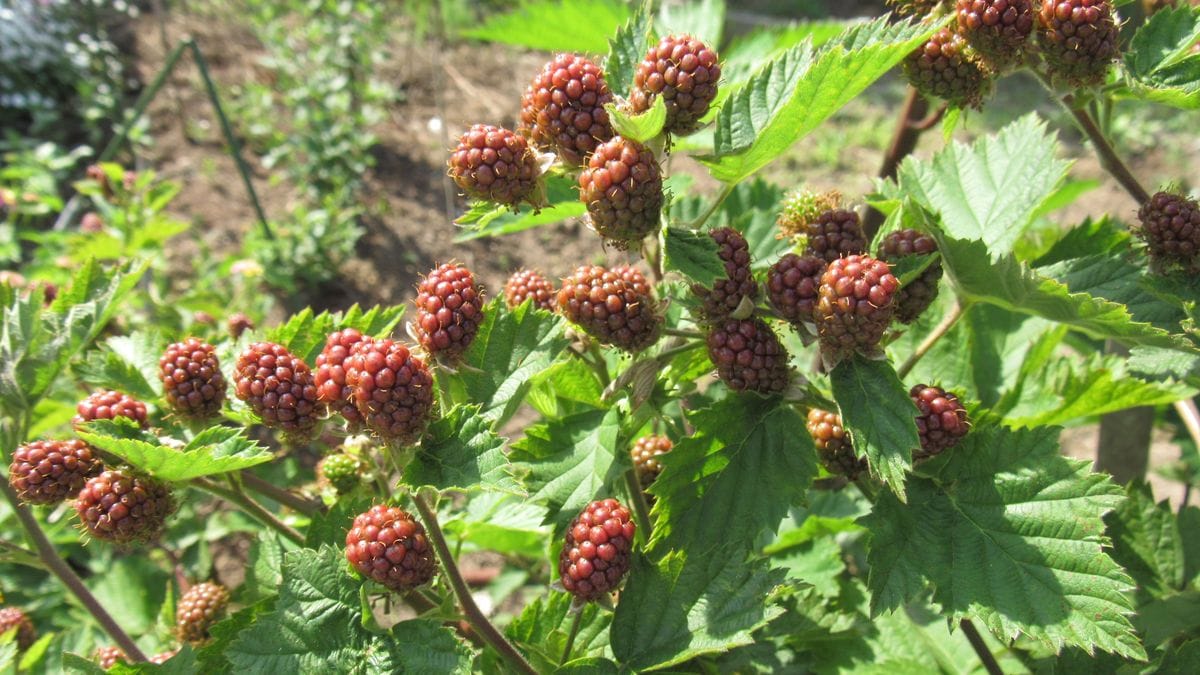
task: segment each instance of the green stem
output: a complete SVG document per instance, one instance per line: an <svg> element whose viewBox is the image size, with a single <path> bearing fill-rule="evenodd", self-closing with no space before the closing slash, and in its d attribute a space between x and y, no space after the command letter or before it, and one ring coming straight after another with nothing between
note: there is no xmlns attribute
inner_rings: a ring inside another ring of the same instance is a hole
<svg viewBox="0 0 1200 675"><path fill-rule="evenodd" d="M960 621L960 626L972 647L979 657L982 664L990 675L1004 675L1003 671L971 620L969 618L965 618Z"/></svg>
<svg viewBox="0 0 1200 675"><path fill-rule="evenodd" d="M303 497L281 488L247 471L243 471L239 477L245 487L271 500L288 507L310 518L324 512L325 508L321 502Z"/></svg>
<svg viewBox="0 0 1200 675"><path fill-rule="evenodd" d="M695 339L701 339L705 337L704 334L697 330L681 329L665 328L662 333L669 336L681 337Z"/></svg>
<svg viewBox="0 0 1200 675"><path fill-rule="evenodd" d="M948 333L963 315L967 307L960 301L955 304L951 312L933 330L902 365L896 371L899 378L902 379L906 377L925 354L943 337Z"/></svg>
<svg viewBox="0 0 1200 675"><path fill-rule="evenodd" d="M633 514L637 523L639 532L644 536L643 542L648 542L652 533L652 521L649 514L650 508L633 467L624 472L624 477L627 489L630 493L630 498L633 509Z"/></svg>
<svg viewBox="0 0 1200 675"><path fill-rule="evenodd" d="M707 221L718 209L723 202L732 192L736 184L725 184L712 203L709 208L690 224L689 228L693 230L698 230L702 228Z"/></svg>
<svg viewBox="0 0 1200 675"><path fill-rule="evenodd" d="M426 533L434 548L442 565L443 571L458 599L467 620L479 635L509 663L515 670L528 675L537 675L537 672L520 653L495 627L486 617L475 602L468 586L462 576L450 551L437 519L436 513L422 494L414 493L412 498L425 523Z"/></svg>
<svg viewBox="0 0 1200 675"><path fill-rule="evenodd" d="M574 644L582 623L582 619L583 611L573 611L573 617L571 626L567 641L560 661L560 666L566 663L570 660L570 655Z"/></svg>
<svg viewBox="0 0 1200 675"><path fill-rule="evenodd" d="M211 493L223 499L236 506L248 515L302 547L305 542L304 536L280 520L273 514L244 493L233 489L222 486L212 481L202 478L197 478L190 483L194 486Z"/></svg>

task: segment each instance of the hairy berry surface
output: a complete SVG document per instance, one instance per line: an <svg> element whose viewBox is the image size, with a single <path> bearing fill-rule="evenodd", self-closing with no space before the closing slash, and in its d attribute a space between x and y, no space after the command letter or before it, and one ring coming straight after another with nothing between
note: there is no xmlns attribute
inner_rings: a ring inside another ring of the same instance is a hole
<svg viewBox="0 0 1200 675"><path fill-rule="evenodd" d="M1074 88L1104 84L1109 69L1118 56L1119 29L1112 4L1106 0L1043 0L1037 15L1037 36L1041 54L1052 79Z"/></svg>
<svg viewBox="0 0 1200 675"><path fill-rule="evenodd" d="M664 131L681 135L695 132L717 94L721 72L716 51L703 42L688 35L665 35L656 46L651 47L635 70L633 88L629 98L632 110L637 113L649 110L657 96L663 97L667 114Z"/></svg>
<svg viewBox="0 0 1200 675"><path fill-rule="evenodd" d="M885 262L863 255L854 255L831 262L822 276L818 294L818 303L814 313L817 323L820 345L827 365L831 366L856 352L871 355L878 354L878 346L895 312L896 304L895 300L900 284Z"/></svg>
<svg viewBox="0 0 1200 675"><path fill-rule="evenodd" d="M147 428L147 409L145 404L123 393L111 390L101 390L91 394L77 405L77 414L72 420L73 425L77 427L83 424L99 419L113 419L117 417L127 418L137 423L143 428Z"/></svg>
<svg viewBox="0 0 1200 675"><path fill-rule="evenodd" d="M958 0L956 8L958 31L967 41L988 63L996 71L1018 65L1023 56L1035 22L1033 0Z"/></svg>
<svg viewBox="0 0 1200 675"><path fill-rule="evenodd" d="M324 457L317 465L317 473L319 481L329 485L339 494L347 494L362 483L362 463L357 457L344 453L336 453Z"/></svg>
<svg viewBox="0 0 1200 675"><path fill-rule="evenodd" d="M784 391L788 386L791 374L788 363L789 355L775 333L767 323L757 317L744 320L728 320L713 327L707 337L707 345L710 358L717 368L718 377L732 389L738 391L754 391L765 394Z"/></svg>
<svg viewBox="0 0 1200 675"><path fill-rule="evenodd" d="M1193 272L1200 268L1200 205L1195 200L1182 195L1165 192L1159 192L1140 208L1138 215L1140 223L1134 231L1147 245L1150 257L1157 263L1165 267L1179 265Z"/></svg>
<svg viewBox="0 0 1200 675"><path fill-rule="evenodd" d="M560 579L564 589L583 602L595 600L614 590L630 567L630 555L636 528L629 511L616 500L609 498L591 503L568 526L559 560Z"/></svg>
<svg viewBox="0 0 1200 675"><path fill-rule="evenodd" d="M910 396L918 409L916 423L921 443L920 451L914 451L914 460L922 460L935 456L956 445L969 430L968 414L957 396L938 387L919 384L911 388Z"/></svg>
<svg viewBox="0 0 1200 675"><path fill-rule="evenodd" d="M586 58L572 54L558 54L534 78L522 97L520 131L539 148L557 153L566 164L580 166L599 144L609 140L614 134L604 105L613 101L613 96L608 87L601 68Z"/></svg>
<svg viewBox="0 0 1200 675"><path fill-rule="evenodd" d="M355 328L348 328L328 334L324 347L315 362L314 384L317 390L317 399L342 417L353 426L362 422L362 418L352 399L352 392L346 381L346 371L345 362L355 345L364 340L362 333Z"/></svg>
<svg viewBox="0 0 1200 675"><path fill-rule="evenodd" d="M403 344L390 340L366 340L356 345L345 363L347 384L351 387L353 401L369 429L386 441L400 443L416 442L430 421L434 399L433 379L428 367Z"/></svg>
<svg viewBox="0 0 1200 675"><path fill-rule="evenodd" d="M169 346L159 361L161 379L164 389L164 396L169 407L181 416L197 419L209 418L219 413L225 397L227 385L213 346L196 338L192 337Z"/></svg>
<svg viewBox="0 0 1200 675"><path fill-rule="evenodd" d="M265 426L280 429L287 433L302 436L310 434L319 423L321 410L317 400L317 390L312 372L306 364L281 345L269 342L257 342L248 346L239 357L235 366L235 392L262 421Z"/></svg>
<svg viewBox="0 0 1200 675"><path fill-rule="evenodd" d="M816 256L806 255L786 254L768 270L766 284L768 297L772 306L780 317L793 324L810 324L814 322L814 310L816 305L820 280L827 266L826 261Z"/></svg>
<svg viewBox="0 0 1200 675"><path fill-rule="evenodd" d="M37 638L35 626L32 621L21 609L14 607L2 607L0 611L0 635L15 629L15 641L18 651L24 651L34 644Z"/></svg>
<svg viewBox="0 0 1200 675"><path fill-rule="evenodd" d="M831 209L823 212L804 224L802 233L806 238L805 254L819 257L828 263L845 256L866 252L867 242L857 211L847 209Z"/></svg>
<svg viewBox="0 0 1200 675"><path fill-rule="evenodd" d="M119 544L128 544L136 542L150 542L158 539L164 529L167 517L173 512L175 504L169 485L148 477L137 475L120 470L107 470L88 480L79 493L75 504L76 512L87 531L98 539Z"/></svg>
<svg viewBox="0 0 1200 675"><path fill-rule="evenodd" d="M419 283L415 303L417 311L414 326L417 337L421 345L429 355L452 360L459 358L471 344L483 319L483 291L477 284L471 271L461 264L447 263L435 268Z"/></svg>
<svg viewBox="0 0 1200 675"><path fill-rule="evenodd" d="M648 283L640 272L630 266L619 266L611 270L598 266L582 266L570 277L564 279L556 297L558 307L563 315L601 343L614 346L631 353L640 351L654 344L660 336L663 322Z"/></svg>
<svg viewBox="0 0 1200 675"><path fill-rule="evenodd" d="M692 285L692 291L702 300L701 314L706 320L713 321L723 320L735 312L742 303L744 299L752 303L757 300L759 288L752 274L750 252L746 239L737 231L727 226L709 231L709 235L718 245L718 255L724 265L725 277L715 281L711 290L699 284Z"/></svg>
<svg viewBox="0 0 1200 675"><path fill-rule="evenodd" d="M853 480L867 470L867 461L857 455L837 413L814 408L808 411L806 426L809 433L812 437L822 464L832 474L841 475Z"/></svg>
<svg viewBox="0 0 1200 675"><path fill-rule="evenodd" d="M620 136L616 136L600 145L587 160L587 165L579 176L580 199L587 207L592 226L600 236L620 250L624 250L634 247L659 227L663 198L663 180L660 166L653 153L641 144Z"/></svg>
<svg viewBox="0 0 1200 675"><path fill-rule="evenodd" d="M904 71L910 84L923 94L941 99L958 108L979 108L984 98L990 91L993 77L986 66L962 36L948 29L943 29L935 34L904 60Z"/></svg>
<svg viewBox="0 0 1200 675"><path fill-rule="evenodd" d="M507 129L489 125L476 124L461 136L457 147L451 154L449 161L449 172L455 182L469 197L514 206L529 199L534 193L539 173L538 159L525 137Z"/></svg>
<svg viewBox="0 0 1200 675"><path fill-rule="evenodd" d="M96 649L94 653L93 658L102 670L107 670L119 663L127 663L128 661L124 652L119 648L115 646L104 646Z"/></svg>
<svg viewBox="0 0 1200 675"><path fill-rule="evenodd" d="M194 645L203 644L209 637L209 628L221 618L230 600L230 593L223 585L212 582L204 582L192 586L179 600L176 609L176 632L180 641Z"/></svg>
<svg viewBox="0 0 1200 675"><path fill-rule="evenodd" d="M657 458L673 449L673 443L668 437L660 435L649 435L637 439L631 450L631 456L640 485L644 489L650 485L664 469Z"/></svg>
<svg viewBox="0 0 1200 675"><path fill-rule="evenodd" d="M436 564L431 546L426 536L424 527L409 514L397 506L375 505L355 519L345 538L345 556L352 566L362 575L396 592L403 592L429 583L436 571Z"/></svg>
<svg viewBox="0 0 1200 675"><path fill-rule="evenodd" d="M9 483L23 502L35 504L56 504L78 493L88 479L100 473L103 468L101 460L94 455L90 446L77 439L64 440L36 441L18 447L13 454L8 477Z"/></svg>

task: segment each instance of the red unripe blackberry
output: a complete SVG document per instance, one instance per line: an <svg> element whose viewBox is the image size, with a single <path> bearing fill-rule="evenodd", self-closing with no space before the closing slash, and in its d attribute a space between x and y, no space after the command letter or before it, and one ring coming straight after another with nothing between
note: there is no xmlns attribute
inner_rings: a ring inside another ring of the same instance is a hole
<svg viewBox="0 0 1200 675"><path fill-rule="evenodd" d="M180 649L176 647L176 649L160 653L150 657L150 662L154 664L161 665L165 663L174 657L179 653Z"/></svg>
<svg viewBox="0 0 1200 675"><path fill-rule="evenodd" d="M610 270L597 266L581 266L571 277L565 278L556 298L558 308L563 315L601 343L614 346L631 353L640 351L654 344L660 336L663 322L649 284L640 272L630 266L619 266Z"/></svg>
<svg viewBox="0 0 1200 675"><path fill-rule="evenodd" d="M758 286L752 275L750 251L746 239L737 231L727 226L709 231L709 235L718 244L718 254L724 266L725 278L716 280L711 290L695 283L691 290L702 300L701 315L706 319L712 321L723 320L735 312L745 299L752 303L758 299Z"/></svg>
<svg viewBox="0 0 1200 675"><path fill-rule="evenodd" d="M823 259L810 255L786 254L768 270L766 286L768 297L772 306L780 317L793 324L811 324L815 321L813 313L816 305L820 280L827 266Z"/></svg>
<svg viewBox="0 0 1200 675"><path fill-rule="evenodd" d="M136 475L118 470L107 470L88 480L79 493L74 506L82 523L90 534L98 539L119 544L156 541L164 529L167 517L173 512L175 504L169 485L148 477Z"/></svg>
<svg viewBox="0 0 1200 675"><path fill-rule="evenodd" d="M1118 56L1119 27L1112 4L1106 0L1043 0L1037 15L1037 36L1041 54L1051 77L1057 82L1062 82L1073 88L1099 85L1105 81L1109 68Z"/></svg>
<svg viewBox="0 0 1200 675"><path fill-rule="evenodd" d="M1135 233L1146 242L1151 259L1162 266L1178 265L1191 270L1197 269L1197 255L1200 251L1200 203L1183 195L1164 192L1158 192L1140 208L1138 215L1141 226L1135 228Z"/></svg>
<svg viewBox="0 0 1200 675"><path fill-rule="evenodd" d="M598 144L608 140L614 135L604 104L612 102L613 97L604 78L601 68L584 57L571 54L558 54L535 76L522 98L520 131L537 147L557 153L565 164L577 166L582 165L586 156L592 153Z"/></svg>
<svg viewBox="0 0 1200 675"><path fill-rule="evenodd" d="M636 527L629 511L616 500L609 498L591 503L571 523L567 529L559 563L560 578L564 589L580 600L587 601L595 600L614 590L630 566L630 556Z"/></svg>
<svg viewBox="0 0 1200 675"><path fill-rule="evenodd" d="M662 471L663 467L658 460L659 456L668 452L673 448L673 443L668 437L660 435L647 435L636 440L631 450L631 456L640 485L644 489L650 485Z"/></svg>
<svg viewBox="0 0 1200 675"><path fill-rule="evenodd" d="M429 355L452 360L461 356L473 341L483 317L483 290L475 282L473 275L465 266L448 262L430 272L419 284L415 303L417 311L415 330L421 345Z"/></svg>
<svg viewBox="0 0 1200 675"><path fill-rule="evenodd" d="M107 670L119 663L127 663L128 661L124 652L119 648L115 646L104 646L96 649L94 653L93 658L102 670Z"/></svg>
<svg viewBox="0 0 1200 675"><path fill-rule="evenodd" d="M356 345L345 362L346 382L351 389L353 401L368 428L387 441L407 443L417 440L424 431L431 417L434 399L433 379L428 367L403 344L386 339L382 340L365 340Z"/></svg>
<svg viewBox="0 0 1200 675"><path fill-rule="evenodd" d="M921 443L921 449L914 452L914 460L928 459L955 445L969 430L967 412L956 395L937 387L918 384L910 389L910 395L919 412L916 418L916 423Z"/></svg>
<svg viewBox="0 0 1200 675"><path fill-rule="evenodd" d="M806 426L809 433L812 437L819 457L824 467L832 474L845 476L852 481L868 469L866 460L857 455L846 433L839 415L829 411L813 408L808 411Z"/></svg>
<svg viewBox="0 0 1200 675"><path fill-rule="evenodd" d="M596 232L619 249L624 250L636 245L649 234L658 230L663 200L663 186L661 169L653 153L640 143L615 135L611 140L600 145L588 159L587 165L579 175L580 199L586 204L592 225Z"/></svg>
<svg viewBox="0 0 1200 675"><path fill-rule="evenodd" d="M530 199L534 192L540 171L537 157L525 137L506 129L489 125L476 124L461 136L457 148L450 154L449 171L454 181L469 197L514 206Z"/></svg>
<svg viewBox="0 0 1200 675"><path fill-rule="evenodd" d="M896 310L896 295L901 285L885 262L863 255L854 255L831 262L822 276L818 294L818 304L814 311L822 353L828 367L857 352L872 355L878 354L878 346Z"/></svg>
<svg viewBox="0 0 1200 675"><path fill-rule="evenodd" d="M190 337L184 341L169 345L159 362L161 379L167 404L179 415L197 419L204 419L215 415L219 412L224 400L227 386L214 347L194 337Z"/></svg>
<svg viewBox="0 0 1200 675"><path fill-rule="evenodd" d="M223 585L212 582L203 582L190 587L180 599L176 607L176 634L180 641L198 646L209 638L209 628L220 619L230 600L230 593Z"/></svg>
<svg viewBox="0 0 1200 675"><path fill-rule="evenodd" d="M24 651L34 644L37 637L35 627L31 620L21 609L14 607L2 607L0 611L0 635L15 629L15 641L18 651Z"/></svg>
<svg viewBox="0 0 1200 675"><path fill-rule="evenodd" d="M1032 0L958 0L956 9L958 31L968 42L994 69L999 70L1018 65L1023 55L1035 21Z"/></svg>
<svg viewBox="0 0 1200 675"><path fill-rule="evenodd" d="M663 96L666 110L665 132L684 135L695 131L700 119L704 117L716 96L721 72L716 51L701 41L686 35L670 35L662 38L656 46L651 47L635 70L633 87L629 100L634 113L649 111L656 96Z"/></svg>
<svg viewBox="0 0 1200 675"><path fill-rule="evenodd" d="M904 71L910 84L923 94L941 99L958 108L979 108L984 98L991 88L992 76L982 61L962 36L947 29L943 29L932 36L927 42L917 49L904 60Z"/></svg>
<svg viewBox="0 0 1200 675"><path fill-rule="evenodd" d="M89 445L77 439L66 440L36 441L20 446L14 452L7 479L22 501L33 504L56 504L78 493L88 479L100 473L104 469L101 460L94 455Z"/></svg>
<svg viewBox="0 0 1200 675"><path fill-rule="evenodd" d="M744 320L728 320L713 327L707 338L708 353L712 362L716 365L719 378L734 391L754 391L765 394L783 391L787 388L791 375L788 363L789 355L770 326L760 319L752 318Z"/></svg>
<svg viewBox="0 0 1200 675"><path fill-rule="evenodd" d="M915 279L901 289L896 298L896 318L903 323L912 323L935 301L939 289L938 285L943 273L941 261L933 263ZM906 256L929 254L937 251L936 241L932 237L913 229L902 229L890 233L882 240L878 252L878 258L889 263L893 263Z"/></svg>
<svg viewBox="0 0 1200 675"><path fill-rule="evenodd" d="M145 404L125 394L111 390L102 390L93 393L77 405L77 414L72 420L72 424L77 428L81 425L99 419L106 419L110 420L117 417L125 417L136 422L143 428L147 428L147 409Z"/></svg>
<svg viewBox="0 0 1200 675"><path fill-rule="evenodd" d="M312 372L306 364L281 345L269 342L256 342L248 346L239 357L235 366L235 392L261 420L265 426L280 429L286 433L304 436L311 432L320 421L320 407L317 400L317 390Z"/></svg>
<svg viewBox="0 0 1200 675"><path fill-rule="evenodd" d="M554 298L555 290L553 284L538 272L533 270L522 269L512 274L507 281L505 287L505 300L508 307L514 309L518 307L528 299L532 299L534 306L549 311L554 311Z"/></svg>
<svg viewBox="0 0 1200 675"><path fill-rule="evenodd" d="M87 212L82 217L80 221L80 231L86 233L98 233L104 230L104 223L100 215L94 212Z"/></svg>
<svg viewBox="0 0 1200 675"><path fill-rule="evenodd" d="M428 583L436 573L436 562L423 526L404 510L394 506L376 505L356 518L346 536L345 556L354 568L362 575L396 592L404 592Z"/></svg>
<svg viewBox="0 0 1200 675"><path fill-rule="evenodd" d="M805 255L816 256L828 263L848 255L864 253L868 244L857 212L850 209L831 209L823 212L803 226L802 233L806 238Z"/></svg>
<svg viewBox="0 0 1200 675"><path fill-rule="evenodd" d="M315 361L314 383L317 389L317 399L353 425L361 423L362 418L355 405L350 387L346 384L346 373L345 362L354 346L363 340L364 336L353 327L331 333L327 338L325 346Z"/></svg>
<svg viewBox="0 0 1200 675"><path fill-rule="evenodd" d="M253 321L244 313L238 312L229 316L227 320L227 330L231 338L237 340L247 330L251 330L255 328Z"/></svg>

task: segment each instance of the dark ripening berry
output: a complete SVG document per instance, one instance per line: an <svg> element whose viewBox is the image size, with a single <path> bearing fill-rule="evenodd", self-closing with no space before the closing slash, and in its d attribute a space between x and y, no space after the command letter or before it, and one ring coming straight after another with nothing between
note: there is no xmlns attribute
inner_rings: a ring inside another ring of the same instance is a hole
<svg viewBox="0 0 1200 675"><path fill-rule="evenodd" d="M767 271L767 292L771 305L780 317L793 324L813 324L814 314L821 277L827 265L823 259L810 255L801 256L794 254L786 254Z"/></svg>
<svg viewBox="0 0 1200 675"><path fill-rule="evenodd" d="M701 316L710 321L718 321L727 318L736 311L745 299L752 303L756 301L758 296L758 286L752 275L749 247L744 237L733 228L724 227L711 230L709 234L718 246L718 254L724 266L725 278L715 281L711 290L698 284L692 285L692 291L702 300Z"/></svg>
<svg viewBox="0 0 1200 675"><path fill-rule="evenodd" d="M360 485L362 480L362 462L357 458L351 455L343 453L336 453L323 458L317 465L317 473L319 482L329 485L339 494L345 494L350 492Z"/></svg>
<svg viewBox="0 0 1200 675"><path fill-rule="evenodd" d="M958 0L956 8L958 31L968 42L989 64L993 70L1004 70L1019 64L1024 54L1034 23L1033 0Z"/></svg>
<svg viewBox="0 0 1200 675"><path fill-rule="evenodd" d="M866 252L867 242L857 211L846 209L832 209L823 212L804 225L802 232L806 239L805 255L816 256L828 263L842 257Z"/></svg>
<svg viewBox="0 0 1200 675"><path fill-rule="evenodd" d="M937 299L938 285L943 273L940 261L933 263L915 279L901 289L896 298L896 318L903 323L912 323ZM931 237L911 228L890 232L879 245L878 258L892 264L906 256L929 254L937 251L936 241Z"/></svg>
<svg viewBox="0 0 1200 675"><path fill-rule="evenodd" d="M354 568L362 575L396 592L404 592L428 583L436 573L436 563L423 526L404 510L394 506L376 505L356 518L345 539L345 556Z"/></svg>
<svg viewBox="0 0 1200 675"><path fill-rule="evenodd" d="M662 38L656 46L650 48L635 71L633 88L629 98L632 109L636 114L649 110L657 96L663 97L667 114L664 131L682 135L695 131L716 96L721 73L716 52L701 41L686 35L670 35Z"/></svg>
<svg viewBox="0 0 1200 675"><path fill-rule="evenodd" d="M571 54L559 54L533 79L522 98L520 131L538 147L556 153L566 164L580 166L597 145L610 139L614 134L604 105L614 99L599 67L586 58Z"/></svg>
<svg viewBox="0 0 1200 675"><path fill-rule="evenodd" d="M984 98L990 91L993 77L982 61L962 36L943 28L904 60L904 71L910 84L924 95L939 98L958 108L979 108Z"/></svg>
<svg viewBox="0 0 1200 675"><path fill-rule="evenodd" d="M513 206L529 199L534 193L539 172L538 160L525 137L503 128L488 125L476 124L461 136L457 147L451 154L449 161L450 175L458 186L471 198Z"/></svg>
<svg viewBox="0 0 1200 675"><path fill-rule="evenodd" d="M237 340L247 330L251 330L255 327L253 321L244 313L239 312L229 316L227 320L227 330L231 338Z"/></svg>
<svg viewBox="0 0 1200 675"><path fill-rule="evenodd" d="M653 153L640 143L617 136L597 147L588 160L587 167L579 174L580 200L586 204L592 226L607 242L622 250L635 246L649 234L658 230L663 199L663 186L661 169Z"/></svg>
<svg viewBox="0 0 1200 675"><path fill-rule="evenodd" d="M644 489L650 485L658 476L663 468L658 460L659 456L668 452L674 447L669 437L658 435L647 435L636 440L631 450L631 456L640 485Z"/></svg>
<svg viewBox="0 0 1200 675"><path fill-rule="evenodd" d="M447 263L430 272L417 287L415 331L421 345L429 355L453 361L462 355L472 342L483 319L483 291L475 282L473 274L463 265Z"/></svg>
<svg viewBox="0 0 1200 675"><path fill-rule="evenodd" d="M853 480L867 470L867 461L856 454L842 424L842 420L838 414L828 411L814 408L809 410L806 424L808 432L812 437L822 464L831 474L840 475Z"/></svg>
<svg viewBox="0 0 1200 675"><path fill-rule="evenodd" d="M15 629L15 641L18 651L24 651L34 644L37 638L35 626L30 619L21 609L13 607L2 607L0 611L0 635Z"/></svg>
<svg viewBox="0 0 1200 675"><path fill-rule="evenodd" d="M719 378L734 391L754 391L765 394L783 391L788 387L791 372L788 363L788 353L770 326L760 319L753 318L744 320L728 320L713 327L707 338L708 354L716 367Z"/></svg>
<svg viewBox="0 0 1200 675"><path fill-rule="evenodd" d="M221 618L230 600L229 591L221 584L210 582L204 582L192 586L179 600L176 610L176 633L180 641L194 645L203 644L209 637L209 628Z"/></svg>
<svg viewBox="0 0 1200 675"><path fill-rule="evenodd" d="M347 328L330 334L322 351L317 357L314 378L318 400L340 415L352 425L361 424L362 418L353 401L350 388L346 383L345 368L345 361L354 346L363 340L364 336L357 329Z"/></svg>
<svg viewBox="0 0 1200 675"><path fill-rule="evenodd" d="M1191 272L1200 268L1200 203L1183 195L1160 191L1141 207L1138 214L1140 226L1135 228L1135 234L1146 242L1151 259L1161 267L1181 266Z"/></svg>
<svg viewBox="0 0 1200 675"><path fill-rule="evenodd" d="M878 354L880 342L894 314L896 307L895 297L900 285L887 263L867 256L854 255L831 262L822 276L815 315L819 340L826 365L830 367L857 352L872 356Z"/></svg>
<svg viewBox="0 0 1200 675"><path fill-rule="evenodd" d="M305 436L312 432L320 421L320 407L317 400L317 390L312 372L307 365L281 345L269 342L257 342L248 346L239 357L235 366L235 392L261 420L265 426L280 429L290 435Z"/></svg>
<svg viewBox="0 0 1200 675"><path fill-rule="evenodd" d="M567 529L559 563L560 580L565 590L584 602L595 600L614 590L630 566L630 555L636 528L629 511L616 500L610 498L591 503L571 523Z"/></svg>
<svg viewBox="0 0 1200 675"><path fill-rule="evenodd" d="M221 371L214 347L193 337L181 342L170 345L160 359L160 373L167 405L181 416L197 419L204 419L215 415L219 412L224 400L227 386Z"/></svg>
<svg viewBox="0 0 1200 675"><path fill-rule="evenodd" d="M88 480L79 493L75 505L76 511L82 523L90 534L98 539L119 544L156 541L164 529L167 517L173 512L175 504L169 486L154 479L117 470L108 470Z"/></svg>
<svg viewBox="0 0 1200 675"><path fill-rule="evenodd" d="M922 460L930 458L957 444L961 438L967 434L969 427L967 413L957 396L940 388L918 384L910 389L910 396L918 409L916 423L921 443L921 449L914 452L914 460Z"/></svg>
<svg viewBox="0 0 1200 675"><path fill-rule="evenodd" d="M512 274L507 281L505 287L505 299L507 307L514 309L518 307L528 299L532 299L534 306L547 311L553 311L555 290L553 284L537 271L522 269Z"/></svg>
<svg viewBox="0 0 1200 675"><path fill-rule="evenodd" d="M434 400L433 379L427 366L403 344L389 340L365 340L356 345L345 363L347 383L351 389L353 401L368 428L387 442L408 443L417 440L424 431L430 419Z"/></svg>
<svg viewBox="0 0 1200 675"><path fill-rule="evenodd" d="M20 446L14 451L8 478L11 485L22 501L33 504L56 504L78 493L88 479L100 473L103 468L101 460L94 456L90 446L77 439L49 441L36 441Z"/></svg>
<svg viewBox="0 0 1200 675"><path fill-rule="evenodd" d="M1106 0L1044 0L1037 14L1037 36L1041 54L1052 79L1074 88L1099 85L1105 82L1109 68L1118 56L1119 29L1111 3Z"/></svg>
<svg viewBox="0 0 1200 675"><path fill-rule="evenodd" d="M139 424L143 428L147 428L147 409L145 404L117 391L109 390L101 390L90 395L77 405L77 414L72 420L72 424L77 428L81 425L99 419L112 419L118 417L128 418Z"/></svg>
<svg viewBox="0 0 1200 675"><path fill-rule="evenodd" d="M660 336L663 322L649 284L641 273L629 266L621 266L608 270L599 266L581 266L572 276L565 279L557 294L557 305L563 315L601 343L617 347L631 353L640 351L654 344Z"/></svg>
<svg viewBox="0 0 1200 675"><path fill-rule="evenodd" d="M107 670L119 663L127 663L128 661L126 656L122 650L115 646L104 646L96 649L94 653L93 658L102 670Z"/></svg>

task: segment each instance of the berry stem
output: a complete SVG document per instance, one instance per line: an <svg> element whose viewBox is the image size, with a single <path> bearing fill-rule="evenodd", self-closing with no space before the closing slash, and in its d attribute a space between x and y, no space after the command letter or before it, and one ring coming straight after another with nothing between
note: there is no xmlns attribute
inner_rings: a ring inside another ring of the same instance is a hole
<svg viewBox="0 0 1200 675"><path fill-rule="evenodd" d="M630 501L633 507L633 514L637 522L637 535L643 536L643 543L649 542L652 531L652 522L649 515L649 506L642 489L634 468L630 468L624 472L624 478L627 488L630 493Z"/></svg>
<svg viewBox="0 0 1200 675"><path fill-rule="evenodd" d="M583 612L581 607L578 611L573 612L573 617L569 634L560 662L560 666L566 663L570 660L570 655L582 623L582 618Z"/></svg>
<svg viewBox="0 0 1200 675"><path fill-rule="evenodd" d="M589 339L587 342L587 347L585 351L580 353L580 357L591 366L596 373L603 387L607 388L611 381L606 362L596 343Z"/></svg>
<svg viewBox="0 0 1200 675"><path fill-rule="evenodd" d="M693 230L700 230L708 220L717 210L734 189L736 184L725 184L715 198L711 205L697 218L687 226Z"/></svg>
<svg viewBox="0 0 1200 675"><path fill-rule="evenodd" d="M968 618L963 618L960 622L960 626L974 650L979 657L982 664L990 675L1004 675L1004 671L1001 668L972 621Z"/></svg>
<svg viewBox="0 0 1200 675"><path fill-rule="evenodd" d="M433 545L442 566L444 573L456 595L468 621L479 635L508 662L515 670L530 675L538 673L511 643L499 632L478 607L450 551L437 519L437 515L422 493L413 493L412 498L425 524L427 536Z"/></svg>
<svg viewBox="0 0 1200 675"><path fill-rule="evenodd" d="M663 328L663 334L670 336L680 337L694 339L703 339L704 335L700 331L684 329Z"/></svg>
<svg viewBox="0 0 1200 675"><path fill-rule="evenodd" d="M968 307L958 300L953 308L908 358L896 371L899 378L903 380L927 352L943 337L948 333L963 315Z"/></svg>
<svg viewBox="0 0 1200 675"><path fill-rule="evenodd" d="M247 471L243 471L239 477L245 487L271 500L288 507L310 518L319 514L325 510L324 505L318 501L306 498L279 487Z"/></svg>
<svg viewBox="0 0 1200 675"><path fill-rule="evenodd" d="M280 520L276 516L245 494L203 478L197 478L192 481L191 485L215 495L240 508L243 512L297 544L303 546L305 541L304 536Z"/></svg>

